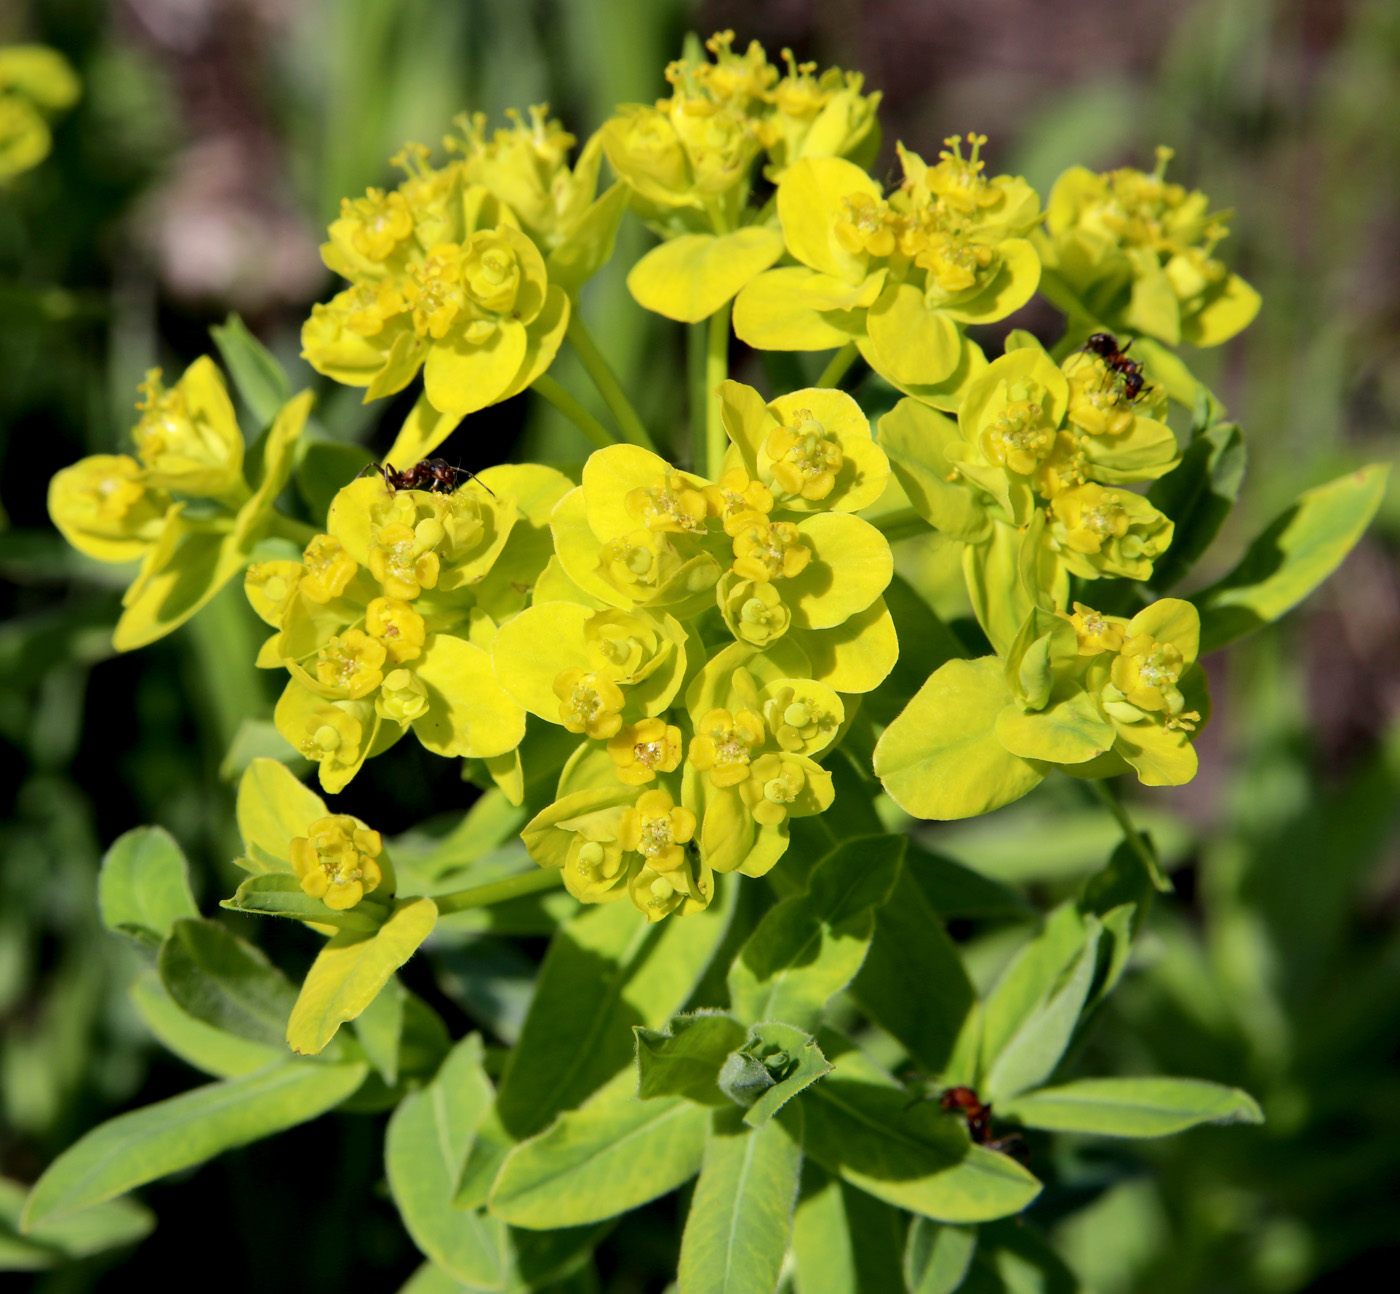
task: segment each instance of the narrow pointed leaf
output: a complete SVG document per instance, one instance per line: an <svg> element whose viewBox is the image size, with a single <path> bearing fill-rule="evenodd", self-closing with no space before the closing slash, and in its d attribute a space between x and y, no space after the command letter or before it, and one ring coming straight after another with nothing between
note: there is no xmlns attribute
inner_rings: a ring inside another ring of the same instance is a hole
<svg viewBox="0 0 1400 1294"><path fill-rule="evenodd" d="M865 959L874 926L872 911L888 898L897 876L904 845L900 836L873 836L845 842L814 867L806 893L787 899L766 914L730 969L729 982L733 1011L746 1021L779 1020L807 1030L814 1028L828 999L851 982Z"/></svg>
<svg viewBox="0 0 1400 1294"><path fill-rule="evenodd" d="M904 1262L905 1283L910 1294L952 1294L962 1286L977 1247L978 1228L939 1223L920 1217L915 1218L910 1228Z"/></svg>
<svg viewBox="0 0 1400 1294"><path fill-rule="evenodd" d="M491 1214L519 1227L542 1230L594 1223L630 1210L676 1188L700 1168L711 1111L675 1096L642 1101L635 1096L635 1076L629 1071L620 1074L579 1109L562 1114L545 1132L518 1144L506 1157L490 1195Z"/></svg>
<svg viewBox="0 0 1400 1294"><path fill-rule="evenodd" d="M66 1216L174 1172L203 1162L223 1152L307 1121L336 1106L359 1086L369 1071L365 1063L330 1064L289 1061L251 1075L209 1085L117 1117L92 1130L61 1154L33 1187L21 1223L27 1228Z"/></svg>
<svg viewBox="0 0 1400 1294"><path fill-rule="evenodd" d="M1162 1078L1087 1079L1028 1093L1003 1103L997 1111L1030 1127L1120 1137L1153 1137L1169 1135L1203 1123L1262 1123L1264 1117L1256 1101L1242 1090L1194 1079Z"/></svg>
<svg viewBox="0 0 1400 1294"><path fill-rule="evenodd" d="M215 923L193 919L177 920L162 946L157 963L162 984L172 1001L190 1016L224 1032L268 1047L285 1048L286 1023L297 995L293 984L256 948Z"/></svg>
<svg viewBox="0 0 1400 1294"><path fill-rule="evenodd" d="M772 1120L759 1130L750 1129L739 1120L737 1110L715 1113L683 1235L679 1267L680 1286L689 1294L771 1294L777 1285L790 1235L802 1161L801 1146L781 1123Z"/></svg>
<svg viewBox="0 0 1400 1294"><path fill-rule="evenodd" d="M507 1266L506 1225L477 1211L459 1210L451 1204L458 1178L478 1127L489 1107L494 1093L481 1065L482 1047L480 1035L472 1034L453 1049L430 1084L404 1098L390 1119L385 1144L385 1161L390 1189L406 1228L421 1251L458 1282L486 1289L505 1287Z"/></svg>

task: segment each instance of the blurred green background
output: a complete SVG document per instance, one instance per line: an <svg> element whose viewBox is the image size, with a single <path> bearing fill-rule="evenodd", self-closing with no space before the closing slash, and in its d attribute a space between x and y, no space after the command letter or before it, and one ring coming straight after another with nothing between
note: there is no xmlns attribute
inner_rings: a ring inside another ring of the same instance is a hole
<svg viewBox="0 0 1400 1294"><path fill-rule="evenodd" d="M192 1086L195 1075L149 1045L124 996L132 955L98 931L94 879L102 849L131 825L163 823L191 854L206 907L230 887L232 747L244 716L270 717L274 682L251 667L259 629L235 588L178 635L130 658L114 658L107 641L124 577L74 554L47 525L43 496L51 473L86 453L116 450L134 419L135 384L150 364L174 373L209 347L207 328L236 309L304 382L318 385L323 434L383 450L404 403L360 407L355 392L328 390L296 357L300 320L331 288L316 246L341 197L393 178L385 159L408 138L436 144L455 112L548 102L582 138L620 101L656 98L685 31L730 27L777 50L861 70L884 94L885 166L898 138L928 155L952 131L989 133L993 169L1024 173L1044 194L1064 165L1146 164L1159 141L1177 148L1172 174L1237 212L1224 256L1263 292L1265 309L1249 332L1221 350L1188 357L1245 427L1252 461L1244 497L1214 560L1218 571L1297 492L1362 462L1394 459L1400 380L1400 5L1390 0L721 0L9 0L0 14L0 43L37 39L63 50L84 79L84 99L57 125L53 157L0 196L0 697L0 1174L27 1182L75 1135L113 1112ZM1196 783L1137 808L1174 864L1177 893L1159 906L1136 966L1080 1062L1088 1073L1187 1073L1249 1088L1270 1117L1263 1130L1206 1129L1143 1148L1057 1142L1053 1187L1035 1209L1088 1289L1118 1292L1356 1290L1375 1261L1400 1256L1394 1208L1400 1174L1400 497L1393 489L1376 528L1327 587L1281 628L1210 661L1216 708ZM417 1263L381 1186L380 1120L339 1115L145 1191L161 1225L139 1246L13 1281L44 1291L167 1286L178 1262L207 1289L390 1291ZM937 848L1052 901L1104 861L1114 829L1079 812L1050 813L1051 795L970 826L928 829ZM679 331L629 305L622 274L648 238L635 223L584 301L592 326L663 438L686 399L656 356L681 349ZM469 800L456 769L406 743L356 779L354 811L391 834ZM463 465L581 453L575 433L523 397L472 419L448 447ZM660 1290L675 1259L675 1204L663 1201L626 1222L602 1251L608 1291ZM417 962L414 983L461 1033L484 1022L446 962ZM996 966L1004 930L960 928L974 965ZM499 948L498 984L528 985L529 943ZM1055 312L1035 305L1005 323L1055 338ZM306 951L261 931L287 964Z"/></svg>

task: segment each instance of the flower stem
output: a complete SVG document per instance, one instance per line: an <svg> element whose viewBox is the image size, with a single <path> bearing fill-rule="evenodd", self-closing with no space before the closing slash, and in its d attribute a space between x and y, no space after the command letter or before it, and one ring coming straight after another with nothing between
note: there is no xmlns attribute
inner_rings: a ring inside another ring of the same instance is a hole
<svg viewBox="0 0 1400 1294"><path fill-rule="evenodd" d="M850 342L836 351L814 384L819 388L839 388L841 381L858 357L859 353L855 342Z"/></svg>
<svg viewBox="0 0 1400 1294"><path fill-rule="evenodd" d="M1153 851L1142 834L1136 827L1127 810L1107 783L1102 780L1088 780L1085 784L1091 792L1109 811L1118 823L1129 846L1142 863L1156 889L1162 893L1171 893L1175 889L1171 881L1162 871Z"/></svg>
<svg viewBox="0 0 1400 1294"><path fill-rule="evenodd" d="M268 526L268 534L273 537L286 539L304 547L314 538L317 532L315 527L273 511Z"/></svg>
<svg viewBox="0 0 1400 1294"><path fill-rule="evenodd" d="M573 422L599 449L619 443L619 438L583 407L576 398L567 391L553 378L547 374L541 374L532 384L533 389Z"/></svg>
<svg viewBox="0 0 1400 1294"><path fill-rule="evenodd" d="M612 414L626 441L655 452L656 446L625 393L615 373L585 325L577 305L571 312L566 335Z"/></svg>
<svg viewBox="0 0 1400 1294"><path fill-rule="evenodd" d="M926 534L931 530L929 524L914 508L905 508L867 519L891 542Z"/></svg>
<svg viewBox="0 0 1400 1294"><path fill-rule="evenodd" d="M727 303L709 319L703 378L704 385L705 435L705 471L711 479L718 479L727 445L727 438L721 415L721 404L718 389L728 376L728 351L731 305Z"/></svg>
<svg viewBox="0 0 1400 1294"><path fill-rule="evenodd" d="M560 868L543 868L489 884L469 888L433 897L440 915L480 908L554 888L562 884L563 874Z"/></svg>

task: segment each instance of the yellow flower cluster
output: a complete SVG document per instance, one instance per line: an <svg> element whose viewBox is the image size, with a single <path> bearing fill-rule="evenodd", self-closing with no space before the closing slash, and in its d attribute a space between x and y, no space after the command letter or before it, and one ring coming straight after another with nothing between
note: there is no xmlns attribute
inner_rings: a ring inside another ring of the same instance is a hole
<svg viewBox="0 0 1400 1294"><path fill-rule="evenodd" d="M583 738L564 766L555 801L528 824L524 838L537 862L562 868L565 885L584 902L629 898L650 919L703 909L714 895L715 873L763 874L786 850L790 819L820 812L833 802L831 777L816 759L837 739L846 717L843 695L869 692L887 676L898 654L893 624L881 596L893 573L889 546L877 529L852 514L884 492L890 469L855 401L838 391L807 389L768 404L750 387L726 381L721 394L731 445L718 481L705 480L637 447L618 445L592 454L577 486L555 503L550 522L555 549L533 590L532 605L497 629L492 650L496 679L524 710Z"/></svg>
<svg viewBox="0 0 1400 1294"><path fill-rule="evenodd" d="M140 569L125 595L113 641L119 650L131 650L168 633L206 604L223 585L247 565L259 542L281 529L272 505L286 484L293 465L292 450L310 411L309 394L287 402L264 436L255 470L247 471L244 440L221 373L211 360L202 357L169 389L162 384L160 369L151 370L142 386L141 417L131 434L136 454L93 454L56 474L49 485L49 514L70 545L104 563L141 562Z"/></svg>
<svg viewBox="0 0 1400 1294"><path fill-rule="evenodd" d="M1191 402L1195 380L1154 341L1221 341L1253 314L1252 291L1214 257L1226 218L1158 171L1067 172L1045 212L1025 179L987 173L982 135L952 136L932 163L900 144L901 181L889 192L865 170L878 144L877 103L855 75L769 57L723 32L667 69L668 97L623 108L582 146L539 106L492 131L483 115L461 116L441 166L418 146L401 153L402 183L343 203L322 255L350 283L305 322L304 354L318 371L376 398L424 382L380 473L327 480L335 496L315 529L273 511L293 466L333 462L316 446L297 446L310 397L292 399L247 453L218 369L201 359L169 390L150 375L131 454L90 457L54 478L50 511L72 544L102 561L142 560L116 640L130 647L174 628L241 569L249 603L271 629L257 664L287 671L274 723L332 793L410 730L433 753L465 759L532 815L522 835L531 855L585 903L629 899L649 920L705 909L724 873L764 874L787 849L791 822L833 805L830 754L849 730L896 802L932 818L982 812L1027 791L1053 766L1086 778L1134 770L1145 783L1180 783L1196 770L1191 737L1207 711L1195 607L1133 596L1174 541L1175 525L1140 489L1182 463L1165 396ZM577 316L577 290L609 257L628 205L663 239L627 276L637 302L672 319L709 323L690 456L662 457ZM892 672L901 649L885 594L895 567L886 533L913 534L927 524L960 546L969 599L994 655L946 661L917 690ZM578 469L503 464L449 487L450 468L407 475L469 414L534 384L600 446ZM386 876L378 835L317 801L287 859L301 889L333 910L357 906ZM730 313L735 334L755 349L837 352L817 384L769 397L727 376ZM1038 289L1069 311L1070 329L1053 354L1019 331L990 362L966 331L1010 316ZM545 374L567 332L627 444ZM872 429L857 399L834 386L856 356L905 396ZM760 169L772 200L753 201ZM617 181L599 190L605 160Z"/></svg>
<svg viewBox="0 0 1400 1294"><path fill-rule="evenodd" d="M1212 211L1206 194L1165 180L1165 170L1173 150L1159 147L1157 168L1149 174L1129 167L1099 174L1074 166L1060 177L1051 193L1046 230L1036 240L1045 271L1045 294L1074 318L1152 337L1171 345L1213 346L1229 339L1252 321L1261 303L1257 292L1213 254L1228 232L1229 211Z"/></svg>
<svg viewBox="0 0 1400 1294"><path fill-rule="evenodd" d="M78 79L66 59L54 49L38 45L16 45L0 48L0 185L40 164L50 153L53 142L48 121L52 116L71 107L78 99L81 89Z"/></svg>

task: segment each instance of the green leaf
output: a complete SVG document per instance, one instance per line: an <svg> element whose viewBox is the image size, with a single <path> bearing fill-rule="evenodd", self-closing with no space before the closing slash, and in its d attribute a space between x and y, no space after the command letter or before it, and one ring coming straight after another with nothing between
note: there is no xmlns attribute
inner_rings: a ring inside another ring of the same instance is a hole
<svg viewBox="0 0 1400 1294"><path fill-rule="evenodd" d="M796 1294L887 1294L902 1289L900 1255L905 1243L902 1215L887 1204L831 1176L808 1157L802 1169L802 1193L794 1219L792 1243Z"/></svg>
<svg viewBox="0 0 1400 1294"><path fill-rule="evenodd" d="M239 830L251 863L260 871L273 871L292 874L287 845L292 838L305 835L309 823L327 814L325 802L295 777L283 763L259 757L250 763L239 784L236 809Z"/></svg>
<svg viewBox="0 0 1400 1294"><path fill-rule="evenodd" d="M1192 597L1201 613L1201 652L1218 649L1281 617L1328 578L1359 540L1375 514L1385 491L1390 466L1377 463L1304 493L1254 540L1237 566L1220 581Z"/></svg>
<svg viewBox="0 0 1400 1294"><path fill-rule="evenodd" d="M910 1228L904 1259L905 1284L910 1294L952 1294L962 1286L977 1247L978 1232L976 1228L938 1223L926 1218L915 1218Z"/></svg>
<svg viewBox="0 0 1400 1294"><path fill-rule="evenodd" d="M385 1163L391 1192L406 1227L419 1249L456 1280L466 1285L501 1288L505 1285L507 1237L505 1224L476 1211L458 1210L451 1202L473 1138L493 1099L493 1090L481 1064L483 1050L480 1036L474 1033L455 1046L430 1084L404 1098L389 1121L385 1146Z"/></svg>
<svg viewBox="0 0 1400 1294"><path fill-rule="evenodd" d="M763 1127L787 1102L833 1069L814 1040L801 1030L782 1023L769 1021L752 1025L746 1045L729 1057L720 1076L720 1086L731 1100L747 1109L743 1121L750 1127Z"/></svg>
<svg viewBox="0 0 1400 1294"><path fill-rule="evenodd" d="M584 908L558 932L542 965L529 1015L501 1078L497 1107L503 1125L518 1138L543 1128L559 1111L574 1107L630 1062L633 1056L632 1027L657 1028L683 1006L726 931L737 886L723 886L716 902L704 913L650 925L628 903Z"/></svg>
<svg viewBox="0 0 1400 1294"><path fill-rule="evenodd" d="M835 1071L814 1087L803 1103L805 1150L827 1169L889 1204L942 1222L974 1223L1019 1213L1040 1193L1040 1183L1014 1159L971 1144L965 1131L929 1102L910 1103L908 1093L854 1049L834 1056ZM823 1046L830 1057L836 1048Z"/></svg>
<svg viewBox="0 0 1400 1294"><path fill-rule="evenodd" d="M1021 797L1042 780L1045 766L1015 756L1003 747L996 734L996 718L1012 700L999 657L987 657L975 661L949 660L937 669L880 737L874 752L874 768L885 788L898 805L916 817L943 820L965 818L987 813Z"/></svg>
<svg viewBox="0 0 1400 1294"><path fill-rule="evenodd" d="M918 652L901 652L889 675L875 690L865 696L861 709L879 724L888 725L923 685L930 670L950 659L960 658L966 654L963 646L952 632L905 580L895 574L883 595L901 643L918 643Z"/></svg>
<svg viewBox="0 0 1400 1294"><path fill-rule="evenodd" d="M1186 449L1178 466L1153 484L1146 497L1175 524L1170 549L1154 561L1150 584L1157 591L1166 591L1188 573L1210 545L1237 500L1244 477L1247 456L1242 432L1235 424L1219 423L1200 432Z"/></svg>
<svg viewBox="0 0 1400 1294"><path fill-rule="evenodd" d="M1049 914L1041 931L1021 947L1003 971L986 1000L983 1020L980 1070L984 1073L1030 1014L1049 997L1063 973L1083 947L1085 929L1084 918L1073 903L1063 903Z"/></svg>
<svg viewBox="0 0 1400 1294"><path fill-rule="evenodd" d="M922 848L911 841L905 853L904 868L919 887L926 901L945 921L955 918L1028 918L1035 912L1024 896L1014 889L988 877L969 867Z"/></svg>
<svg viewBox="0 0 1400 1294"><path fill-rule="evenodd" d="M714 1115L683 1235L678 1277L686 1294L772 1294L778 1283L790 1233L802 1161L801 1147L784 1126L774 1120L757 1130L744 1126L736 1111L719 1111Z"/></svg>
<svg viewBox="0 0 1400 1294"><path fill-rule="evenodd" d="M664 1032L635 1026L639 1081L638 1094L641 1099L677 1095L702 1104L725 1105L725 1097L717 1082L720 1070L729 1054L744 1042L744 1026L727 1014L711 1012L672 1017Z"/></svg>
<svg viewBox="0 0 1400 1294"><path fill-rule="evenodd" d="M915 1063L929 1074L942 1073L974 1002L975 992L938 913L927 902L906 861L888 901L876 913L874 935L867 956L853 983L853 991L867 1014L904 1046Z"/></svg>
<svg viewBox="0 0 1400 1294"><path fill-rule="evenodd" d="M208 1085L112 1119L84 1135L53 1162L32 1189L21 1221L25 1230L70 1215L156 1179L203 1162L230 1148L248 1143L309 1120L336 1106L359 1086L369 1071L365 1063L329 1064L290 1061L250 1075Z"/></svg>
<svg viewBox="0 0 1400 1294"><path fill-rule="evenodd" d="M730 968L729 981L732 1009L747 1021L778 1020L808 1030L815 1028L828 999L852 980L865 958L874 927L873 909L886 901L896 880L904 846L904 837L883 835L844 842L815 866L805 893L786 900L767 913Z"/></svg>
<svg viewBox="0 0 1400 1294"><path fill-rule="evenodd" d="M114 1199L60 1219L40 1224L21 1237L16 1229L28 1190L19 1183L0 1177L0 1271L40 1270L64 1261L71 1261L143 1239L155 1226L155 1217L137 1201L127 1198Z"/></svg>
<svg viewBox="0 0 1400 1294"><path fill-rule="evenodd" d="M437 920L437 907L430 898L398 899L389 920L369 937L350 930L337 934L326 944L309 971L291 1013L286 1030L287 1042L300 1054L318 1054L334 1036L341 1024L358 1017L430 934Z"/></svg>
<svg viewBox="0 0 1400 1294"><path fill-rule="evenodd" d="M339 911L327 907L322 900L312 898L303 891L298 880L290 874L276 872L252 876L240 884L233 898L221 901L220 906L232 911L273 916L333 926L347 932L371 934L380 928L388 914L388 907L365 898L352 908Z"/></svg>
<svg viewBox="0 0 1400 1294"><path fill-rule="evenodd" d="M506 1157L489 1196L491 1213L515 1225L530 1229L552 1229L600 1221L637 1207L674 1189L700 1169L711 1112L680 1097L637 1100L633 1073L625 1070L578 1109L564 1113L543 1133L519 1143Z"/></svg>
<svg viewBox="0 0 1400 1294"><path fill-rule="evenodd" d="M407 993L398 979L394 977L354 1022L355 1033L369 1060L385 1083L391 1087L397 1082L404 1029L405 1005Z"/></svg>
<svg viewBox="0 0 1400 1294"><path fill-rule="evenodd" d="M1097 968L1097 951L1102 927L1096 917L1085 918L1085 938L1083 946L1061 987L1027 1014L988 1067L981 1089L982 1097L989 1102L1000 1102L1044 1082L1053 1072L1067 1048L1084 1008Z"/></svg>
<svg viewBox="0 0 1400 1294"><path fill-rule="evenodd" d="M228 1033L189 1015L171 1000L155 971L149 971L134 980L128 991L137 1012L157 1041L186 1063L216 1078L231 1078L251 1073L287 1059L285 1040L279 1036L274 1046L264 1045Z"/></svg>
<svg viewBox="0 0 1400 1294"><path fill-rule="evenodd" d="M116 840L103 858L98 881L98 899L103 922L109 929L127 935L148 948L158 947L176 919L199 916L189 885L188 867L181 849L162 827L150 826L131 829Z"/></svg>
<svg viewBox="0 0 1400 1294"><path fill-rule="evenodd" d="M267 426L274 420L281 407L291 397L291 384L282 366L261 343L251 334L237 314L230 314L224 324L211 327L210 331L239 396L259 427Z"/></svg>
<svg viewBox="0 0 1400 1294"><path fill-rule="evenodd" d="M1033 1128L1123 1137L1156 1137L1169 1135L1203 1123L1262 1123L1265 1119L1256 1101L1242 1090L1200 1080L1164 1077L1087 1079L1023 1094L998 1106L998 1112Z"/></svg>
<svg viewBox="0 0 1400 1294"><path fill-rule="evenodd" d="M161 981L171 1000L188 1015L219 1030L268 1047L284 1047L287 1018L296 999L296 989L261 951L213 922L185 918L175 922L160 951L157 964Z"/></svg>
<svg viewBox="0 0 1400 1294"><path fill-rule="evenodd" d="M367 450L360 445L326 441L308 443L295 470L295 481L298 493L318 525L327 517L331 504L339 490L354 480L373 459Z"/></svg>

